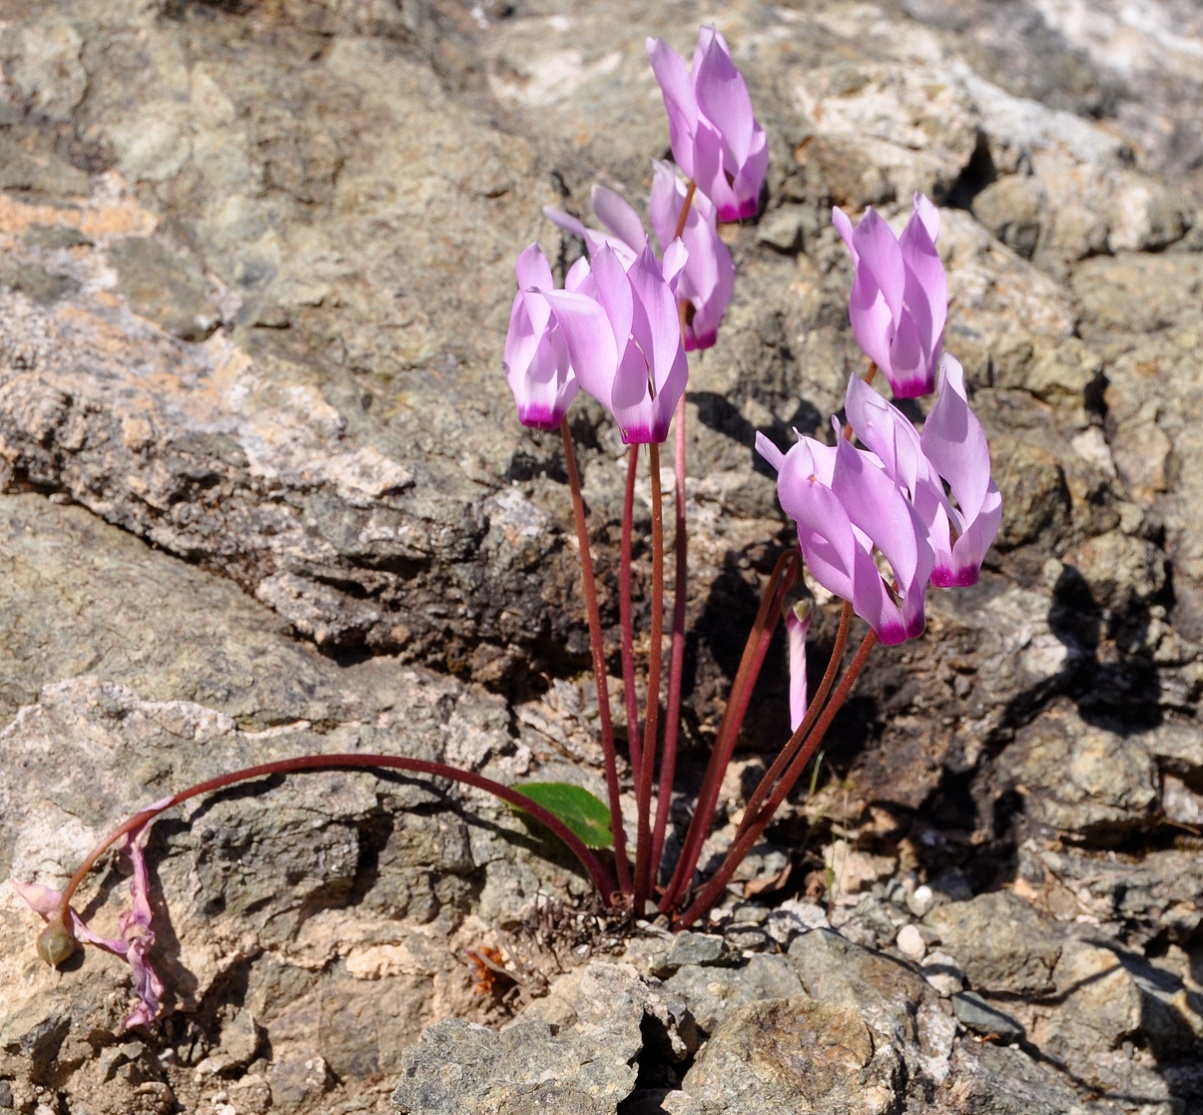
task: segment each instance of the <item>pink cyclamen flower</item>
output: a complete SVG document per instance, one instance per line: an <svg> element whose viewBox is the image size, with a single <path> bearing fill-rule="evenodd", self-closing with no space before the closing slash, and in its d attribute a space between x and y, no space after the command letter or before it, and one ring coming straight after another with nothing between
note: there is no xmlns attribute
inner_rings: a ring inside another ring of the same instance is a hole
<svg viewBox="0 0 1203 1115"><path fill-rule="evenodd" d="M570 365L567 347L542 292L555 288L550 266L539 245L532 243L518 257L516 268L519 290L514 300L504 350L506 377L517 403L520 421L527 426L547 430L557 429L578 389L576 378ZM579 260L566 278L566 285L571 289L578 285L587 271L587 263Z"/></svg>
<svg viewBox="0 0 1203 1115"><path fill-rule="evenodd" d="M717 233L715 205L703 192L695 191L681 237L688 254L677 289L678 296L688 303L684 324L684 345L687 351L705 349L715 345L720 323L734 292L735 266L730 252ZM649 205L650 221L662 245L668 244L674 236L688 189L671 165L662 161L656 161Z"/></svg>
<svg viewBox="0 0 1203 1115"><path fill-rule="evenodd" d="M885 374L897 398L916 397L934 391L948 304L947 279L935 246L939 228L939 211L924 195L914 195L914 211L901 236L897 238L883 219L870 207L854 230L849 218L838 208L833 210L833 222L851 253L856 269L849 302L849 314L855 342Z"/></svg>
<svg viewBox="0 0 1203 1115"><path fill-rule="evenodd" d="M679 240L670 245L661 265L647 241L629 265L611 245L602 242L592 256L592 269L576 290L550 291L543 293L562 332L580 386L605 406L616 420L625 444L659 443L666 439L674 409L687 384L688 367L681 339L674 286L685 261L685 251Z"/></svg>
<svg viewBox="0 0 1203 1115"><path fill-rule="evenodd" d="M803 436L785 455L762 434L757 434L756 448L778 471L778 496L784 510L797 524L800 549L812 575L828 590L851 603L857 615L867 621L883 644L896 644L923 632L925 592L934 561L925 526L897 484L889 477L876 454L855 448L841 436L840 425L835 421L836 445L832 447ZM875 549L885 557L893 571L895 587L887 586L874 560Z"/></svg>
<svg viewBox="0 0 1203 1115"><path fill-rule="evenodd" d="M858 438L880 458L887 473L902 488L927 527L935 561L930 583L941 588L976 584L985 554L1001 523L1001 495L992 477L988 445L980 423L968 405L962 366L947 353L941 358L938 396L920 435L908 419L895 407L857 376L850 381L846 398L846 415Z"/></svg>
<svg viewBox="0 0 1203 1115"><path fill-rule="evenodd" d="M765 133L755 118L744 79L732 61L726 41L714 27L700 28L691 70L687 70L681 57L660 39L647 39L647 51L667 111L673 156L678 166L716 206L718 219L731 222L756 215L768 164L768 148Z"/></svg>
<svg viewBox="0 0 1203 1115"><path fill-rule="evenodd" d="M704 195L695 192L681 238L688 255L675 286L676 297L688 303L683 329L685 351L712 347L716 341L718 328L734 291L735 267L729 250L718 236L714 206ZM637 213L622 196L600 185L593 186L591 201L595 214L607 231L600 232L590 229L575 217L548 206L544 214L561 228L584 239L591 253L605 243L616 251L628 267L648 239ZM687 188L669 163L657 160L648 208L652 226L663 251L674 241Z"/></svg>

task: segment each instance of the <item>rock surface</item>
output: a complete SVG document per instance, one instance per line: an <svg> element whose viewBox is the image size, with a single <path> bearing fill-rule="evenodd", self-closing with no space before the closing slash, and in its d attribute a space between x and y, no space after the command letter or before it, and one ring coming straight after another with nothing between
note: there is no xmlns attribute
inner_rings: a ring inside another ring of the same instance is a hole
<svg viewBox="0 0 1203 1115"><path fill-rule="evenodd" d="M687 405L692 568L685 776L706 752L768 569L789 537L752 439L823 429L860 359L846 321L849 262L829 223L831 204L903 219L914 189L937 198L953 304L946 346L964 362L1006 501L1002 533L976 589L932 595L925 638L875 655L829 741L820 787L784 814L710 937L631 941L625 960L576 967L614 942L580 903L586 882L546 840L480 795L406 778L323 773L231 790L168 814L150 830L150 868L163 897L156 950L173 992L161 1025L128 1033L129 968L95 949L52 976L32 953L36 921L8 881L0 887L0 1107L34 1113L390 1111L398 1081L423 1090L416 1109L709 1112L777 1109L1176 1114L1203 1110L1203 737L1197 718L1203 683L1203 473L1192 467L1203 426L1203 184L1197 123L1203 26L1192 0L890 0L776 5L737 0L719 14L771 142L767 208L758 221L726 230L740 278L718 346L693 364ZM93 841L132 808L227 768L310 750L385 751L452 761L509 781L536 770L598 786L597 722L558 439L519 429L499 365L517 251L536 237L562 263L573 249L540 218L545 203L585 212L596 179L643 203L650 159L668 150L662 107L643 52L648 34L686 50L709 8L675 5L339 0L0 3L0 877L61 885ZM610 632L623 448L596 405L572 411ZM786 727L784 677L771 665L745 731L749 771ZM114 927L127 893L115 859L93 873L81 898L99 931ZM829 646L835 617L821 605L813 631Z"/></svg>

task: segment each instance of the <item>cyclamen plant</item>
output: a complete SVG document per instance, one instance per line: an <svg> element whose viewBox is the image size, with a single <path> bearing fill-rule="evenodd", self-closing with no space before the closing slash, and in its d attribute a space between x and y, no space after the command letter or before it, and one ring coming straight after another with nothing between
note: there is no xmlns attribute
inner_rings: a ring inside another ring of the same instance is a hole
<svg viewBox="0 0 1203 1115"><path fill-rule="evenodd" d="M542 249L532 243L516 259L517 287L504 348L505 370L522 425L561 432L572 499L598 699L608 801L604 805L576 788L534 783L514 788L445 764L390 755L346 754L308 755L235 771L178 792L134 814L101 841L62 890L18 883L25 900L48 922L37 943L42 959L57 966L84 940L122 956L130 963L138 1005L126 1026L152 1021L161 1011L164 988L150 963L154 936L143 840L150 822L169 807L240 781L297 771L383 767L447 778L491 793L546 825L575 853L605 905L626 916L662 915L678 930L706 916L806 768L877 643L899 643L923 634L927 588L973 585L1000 523L1001 504L982 427L969 406L962 367L942 350L948 285L936 248L939 210L920 194L901 238L870 208L856 226L837 208L832 219L851 253L856 271L848 307L853 338L871 361L866 375L847 384L844 424L833 418L831 444L802 436L785 452L760 433L755 448L777 470L779 501L797 527L798 546L783 553L766 585L675 863L664 862L682 699L687 578L685 423L686 352L713 346L734 288L735 265L716 224L757 215L768 163L767 141L722 34L703 27L690 69L662 40L648 39L647 53L663 95L675 165L655 162L648 210L656 247L634 208L613 191L595 186L591 204L604 232L555 209L545 211L556 226L583 239L589 255L572 265L558 289ZM622 820L622 786L607 684L607 657L576 455L566 414L580 388L608 409L629 449L620 549L619 618L626 725L636 820L633 858ZM791 733L748 802L726 857L710 878L699 879L698 866L721 786L779 617L784 619L789 652ZM121 919L116 940L93 935L70 905L78 885L104 852L116 844L132 862L131 909ZM651 600L643 709L639 709L632 600L633 509L641 446L646 446L651 488ZM820 685L808 693L806 641L813 605L788 603L804 571L843 602L836 639ZM663 676L666 548L658 447L675 432L674 585L666 685ZM900 399L937 393L921 431L871 385L879 369ZM869 626L849 664L843 666L855 614Z"/></svg>

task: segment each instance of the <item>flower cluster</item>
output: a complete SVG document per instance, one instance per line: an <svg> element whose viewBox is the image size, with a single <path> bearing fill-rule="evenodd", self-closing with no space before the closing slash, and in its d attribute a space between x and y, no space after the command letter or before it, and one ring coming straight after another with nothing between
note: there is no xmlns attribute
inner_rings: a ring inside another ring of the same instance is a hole
<svg viewBox="0 0 1203 1115"><path fill-rule="evenodd" d="M648 207L659 255L635 210L615 192L596 186L592 197L594 213L606 231L594 231L560 210L545 210L552 222L585 240L590 261L573 265L562 292L554 289L548 262L534 243L518 257L518 285L505 347L506 372L523 424L545 429L558 427L579 385L613 414L625 443L640 444L663 442L687 379L686 351L711 347L733 291L735 270L731 255L719 235L717 223L755 216L767 168L767 140L754 116L747 88L719 31L702 28L691 68L661 40L648 39L647 52L663 95L676 167L657 161Z"/></svg>
<svg viewBox="0 0 1203 1115"><path fill-rule="evenodd" d="M855 447L836 421L833 447L804 436L785 454L759 433L756 448L778 471L778 492L783 508L797 524L800 548L813 575L826 589L848 601L884 644L898 643L923 633L926 586L964 586L976 583L985 553L1001 520L1001 496L991 476L986 438L967 401L962 366L950 355L941 359L937 400L920 435L901 412L858 377L851 378L845 401L850 430L866 447ZM894 582L887 585L875 561L878 552L888 561Z"/></svg>
<svg viewBox="0 0 1203 1115"><path fill-rule="evenodd" d="M783 508L797 523L800 548L813 575L826 589L848 601L886 645L922 634L927 586L969 586L978 580L981 564L1001 522L1001 495L992 478L988 446L980 423L970 408L961 363L942 351L948 297L946 275L934 245L939 227L938 211L927 198L916 194L912 215L900 239L871 208L856 228L838 208L832 217L852 256L856 272L848 309L854 337L900 398L938 392L920 434L902 412L857 375L850 378L845 399L846 431L836 421L833 447L803 436L785 455L761 433L756 448L778 471L778 492ZM893 580L888 584L878 568L877 554L889 564Z"/></svg>

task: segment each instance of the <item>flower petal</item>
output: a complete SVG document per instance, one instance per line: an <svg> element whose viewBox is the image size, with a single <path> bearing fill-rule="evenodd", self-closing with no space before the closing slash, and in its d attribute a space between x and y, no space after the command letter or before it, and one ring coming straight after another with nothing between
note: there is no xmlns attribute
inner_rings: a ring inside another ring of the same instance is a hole
<svg viewBox="0 0 1203 1115"><path fill-rule="evenodd" d="M905 268L901 248L891 229L875 210L869 207L853 233L858 260L858 277L864 273L869 274L893 316L896 320L902 310L905 290Z"/></svg>
<svg viewBox="0 0 1203 1115"><path fill-rule="evenodd" d="M993 542L1001 523L1002 498L992 476L988 445L981 424L968 405L963 368L954 357L945 354L941 360L939 390L936 403L927 417L921 437L922 449L938 473L947 481L960 510L955 520L961 529L952 547L951 560L947 568L938 568L932 582L944 587L973 585L977 582L986 552Z"/></svg>
<svg viewBox="0 0 1203 1115"><path fill-rule="evenodd" d="M642 222L632 206L616 192L600 185L593 185L591 196L593 211L602 224L615 236L634 252L639 253L646 238Z"/></svg>
<svg viewBox="0 0 1203 1115"><path fill-rule="evenodd" d="M716 29L704 27L700 30L692 77L697 104L701 112L715 125L733 159L733 166L741 166L747 158L751 147L755 122L752 104L743 77L733 63L725 39Z"/></svg>
<svg viewBox="0 0 1203 1115"><path fill-rule="evenodd" d="M681 57L662 40L650 38L645 41L650 63L661 91L668 119L671 145L675 161L687 176L696 178L693 153L698 109L692 81Z"/></svg>
<svg viewBox="0 0 1203 1115"><path fill-rule="evenodd" d="M605 310L598 301L581 293L566 291L551 291L543 293L551 307L564 338L577 381L586 392L608 408L619 358L613 330Z"/></svg>

